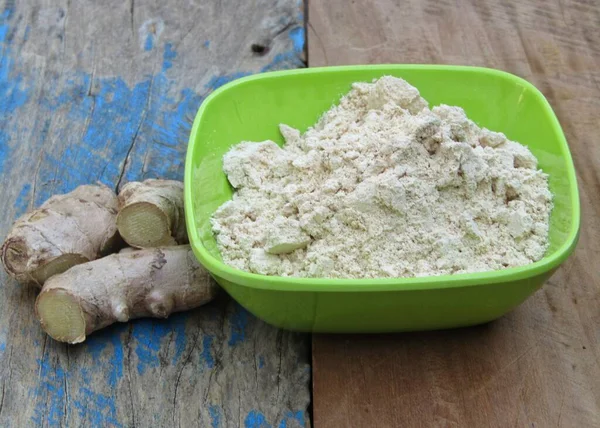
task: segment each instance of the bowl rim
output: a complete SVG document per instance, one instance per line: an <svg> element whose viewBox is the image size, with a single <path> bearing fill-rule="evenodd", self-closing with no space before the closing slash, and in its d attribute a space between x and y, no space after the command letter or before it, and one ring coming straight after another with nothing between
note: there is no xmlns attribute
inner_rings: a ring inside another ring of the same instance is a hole
<svg viewBox="0 0 600 428"><path fill-rule="evenodd" d="M417 64L379 64L369 65L334 66L296 69L261 73L240 78L221 86L206 97L198 109L190 134L185 164L184 181L184 197L186 224L191 247L201 264L213 275L231 282L251 288L278 291L329 292L360 292L446 289L524 280L553 271L572 253L578 241L580 230L580 203L575 170L569 147L557 117L545 96L532 84L526 80L508 72L489 68L468 66ZM564 243L550 255L544 257L538 261L528 265L500 270L482 272L420 277L343 279L333 278L311 278L272 276L247 272L228 265L214 257L203 245L195 225L195 216L193 212L192 185L192 163L194 142L200 126L201 118L213 99L239 85L251 81L300 74L334 73L342 71L358 71L366 69L377 70L424 70L443 71L448 70L471 73L483 73L502 79L509 80L530 90L539 102L549 120L549 124L559 141L561 153L567 165L567 170L564 178L568 180L572 199L571 207L572 217L571 227Z"/></svg>

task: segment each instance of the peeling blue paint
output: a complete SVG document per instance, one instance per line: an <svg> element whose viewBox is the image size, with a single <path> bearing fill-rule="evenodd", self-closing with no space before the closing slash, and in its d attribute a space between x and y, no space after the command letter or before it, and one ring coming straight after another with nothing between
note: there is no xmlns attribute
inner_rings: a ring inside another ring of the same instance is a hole
<svg viewBox="0 0 600 428"><path fill-rule="evenodd" d="M306 5L305 1L303 0L297 0L298 15L297 18L298 22L304 22L304 13Z"/></svg>
<svg viewBox="0 0 600 428"><path fill-rule="evenodd" d="M45 420L48 425L60 425L65 415L65 405L64 401L65 395L65 373L59 365L54 366L44 359L38 359L39 383L34 390L35 395L41 397L45 397L44 401L38 399L31 421L38 425L42 425Z"/></svg>
<svg viewBox="0 0 600 428"><path fill-rule="evenodd" d="M8 135L0 129L0 174L2 174L4 170L6 162L11 156L12 150L9 144L10 139Z"/></svg>
<svg viewBox="0 0 600 428"><path fill-rule="evenodd" d="M172 66L172 62L176 57L176 51L173 50L172 45L171 43L166 43L165 46L163 57L163 71L167 71L166 70L171 68Z"/></svg>
<svg viewBox="0 0 600 428"><path fill-rule="evenodd" d="M69 117L73 120L87 123L81 141L74 141L65 147L63 152L42 151L42 166L38 174L38 180L42 183L52 183L52 186L39 186L34 203L37 207L54 193L64 193L70 191L76 186L100 181L113 187L120 175L120 167L113 159L125 159L131 141L137 134L144 115L150 84L149 80L141 82L131 90L121 78L98 79L92 82L90 76L79 72L73 78L74 84L60 94L52 94L41 103L51 111L66 109ZM56 137L71 140L68 136L70 130L66 127L53 130ZM97 93L92 96L88 95L88 89L93 83L97 88Z"/></svg>
<svg viewBox="0 0 600 428"><path fill-rule="evenodd" d="M206 366L210 369L214 368L215 362L212 353L213 336L207 335L203 337L202 348L201 359L205 362Z"/></svg>
<svg viewBox="0 0 600 428"><path fill-rule="evenodd" d="M6 343L2 343L4 342L0 343L0 352L4 352L6 349Z"/></svg>
<svg viewBox="0 0 600 428"><path fill-rule="evenodd" d="M138 147L133 155L125 177L127 181L149 178L159 178L182 179L187 141L195 113L203 98L190 89L185 89L180 92L178 99L173 99L164 95L153 99L144 125L148 128L147 136L139 138ZM163 84L164 76L159 76L156 80Z"/></svg>
<svg viewBox="0 0 600 428"><path fill-rule="evenodd" d="M102 367L103 372L108 372L107 383L111 388L116 388L120 379L123 377L124 359L124 354L123 343L121 339L121 335L128 327L123 324L118 324L106 330L102 330L95 333L88 337L84 345L95 361L100 361L101 357L103 353L108 353L107 364Z"/></svg>
<svg viewBox="0 0 600 428"><path fill-rule="evenodd" d="M10 44L6 44L9 27L7 23L12 14L12 9L5 9L0 16L0 43L5 44L0 62L0 111L4 117L12 115L16 109L24 105L29 97L28 91L23 87L23 76L19 74L15 74L11 72L12 60L10 53Z"/></svg>
<svg viewBox="0 0 600 428"><path fill-rule="evenodd" d="M18 216L22 215L27 209L30 201L30 197L31 185L27 182L22 188L17 197L15 204L15 215Z"/></svg>
<svg viewBox="0 0 600 428"><path fill-rule="evenodd" d="M305 31L303 27L296 27L289 32L289 36L293 43L294 52L298 53L302 53L304 49L305 43Z"/></svg>
<svg viewBox="0 0 600 428"><path fill-rule="evenodd" d="M271 426L266 420L265 415L260 412L256 410L253 410L249 412L244 421L244 428L271 428Z"/></svg>
<svg viewBox="0 0 600 428"><path fill-rule="evenodd" d="M260 369L264 367L265 363L264 357L261 355L260 357L259 355L258 368Z"/></svg>
<svg viewBox="0 0 600 428"><path fill-rule="evenodd" d="M305 65L295 51L296 50L291 50L291 51L280 53L276 55L270 63L262 68L260 72L266 72L270 71L279 70L292 69L305 67Z"/></svg>
<svg viewBox="0 0 600 428"><path fill-rule="evenodd" d="M83 387L79 389L78 399L73 401L74 408L78 411L79 415L82 419L86 419L90 421L92 426L97 427L107 426L122 427L123 425L118 421L114 399L105 395L96 393L90 389Z"/></svg>
<svg viewBox="0 0 600 428"><path fill-rule="evenodd" d="M106 330L101 330L96 332L86 339L84 345L87 351L91 354L94 361L100 361L103 356L106 358L107 364L99 368L104 373L108 374L107 379L108 386L115 389L118 385L119 381L123 376L123 368L125 363L124 359L123 344L121 340L121 334L128 328L123 324L118 324Z"/></svg>
<svg viewBox="0 0 600 428"><path fill-rule="evenodd" d="M171 316L168 322L170 324L173 331L175 347L174 355L172 360L172 364L175 365L180 359L187 345L186 326L186 321L190 314L180 313Z"/></svg>
<svg viewBox="0 0 600 428"><path fill-rule="evenodd" d="M81 378L84 384L89 384L91 381L91 376L87 368L81 368L79 371Z"/></svg>
<svg viewBox="0 0 600 428"><path fill-rule="evenodd" d="M279 428L288 428L288 422L296 421L299 425L299 426L304 427L306 422L305 421L305 412L303 411L298 411L294 412L288 411L282 420L279 425Z"/></svg>
<svg viewBox="0 0 600 428"><path fill-rule="evenodd" d="M106 334L103 330L96 333L98 334L94 334L87 338L87 339L83 346L87 347L87 350L91 355L94 362L98 362L107 346L104 335Z"/></svg>
<svg viewBox="0 0 600 428"><path fill-rule="evenodd" d="M214 428L219 428L221 425L221 409L217 406L212 404L209 408L209 412L211 420L211 427Z"/></svg>
<svg viewBox="0 0 600 428"><path fill-rule="evenodd" d="M43 152L41 168L38 175L39 182L54 184L46 187L40 186L34 202L36 206L40 204L54 193L68 192L78 185L96 181L100 181L113 187L121 173L121 167L112 159L126 159L132 140L136 143L131 151L124 179L130 181L154 177L182 179L187 139L194 115L203 98L193 91L185 88L176 99L167 95L171 83L162 72L152 78L148 78L131 88L120 78L101 78L91 82L88 74L78 73L73 78L73 85L59 94L52 94L42 103L51 111L66 109L70 118L77 121L88 121L88 126L84 131L83 142L67 146L62 153ZM170 58L174 58L176 54L165 47L165 67L169 67ZM54 129L59 138L68 134L68 129ZM98 92L90 97L87 89L93 86Z"/></svg>
<svg viewBox="0 0 600 428"><path fill-rule="evenodd" d="M244 77L253 74L249 72L235 72L237 73L225 74L217 76L213 76L205 86L205 88L210 90L214 90L225 84L242 77Z"/></svg>
<svg viewBox="0 0 600 428"><path fill-rule="evenodd" d="M14 0L13 2L7 1L4 8L4 13L6 14L6 18L9 19L11 18L14 12L15 4Z"/></svg>
<svg viewBox="0 0 600 428"><path fill-rule="evenodd" d="M8 40L9 28L8 22L11 18L14 12L12 4L8 4L0 15L0 43L2 47L0 50L0 174L6 173L7 166L6 161L12 154L13 148L10 146L11 140L10 136L13 132L12 127L8 129L7 121L15 115L17 109L24 105L29 97L29 90L24 87L22 74L15 74L12 69L12 61L10 45Z"/></svg>
<svg viewBox="0 0 600 428"><path fill-rule="evenodd" d="M148 368L152 368L159 367L160 363L159 355L162 339L168 335L171 331L167 322L151 319L142 319L135 322L133 329L133 337L136 339L135 350L138 360L137 368L139 375L143 375Z"/></svg>
<svg viewBox="0 0 600 428"><path fill-rule="evenodd" d="M210 40L206 40L203 44L203 45L205 48L209 48L210 46L211 41Z"/></svg>
<svg viewBox="0 0 600 428"><path fill-rule="evenodd" d="M113 333L110 338L110 342L113 346L113 355L110 360L110 367L108 381L108 385L113 388L116 388L118 381L122 378L123 374L124 358L123 348L123 344L120 339L120 335Z"/></svg>
<svg viewBox="0 0 600 428"><path fill-rule="evenodd" d="M151 34L148 34L145 41L144 46L144 50L147 51L151 51L153 48L153 38Z"/></svg>
<svg viewBox="0 0 600 428"><path fill-rule="evenodd" d="M246 330L248 322L249 317L249 313L243 307L236 303L235 302L235 307L230 319L230 337L228 342L229 346L235 346L242 342L246 340Z"/></svg>
<svg viewBox="0 0 600 428"><path fill-rule="evenodd" d="M42 166L38 175L38 185L33 204L38 206L54 193L62 193L70 191L78 185L98 181L113 187L120 175L122 166L115 163L114 159L125 159L132 141L136 143L131 151L123 182L156 177L181 179L183 172L186 143L195 112L204 98L190 89L185 89L175 97L167 95L172 82L164 74L171 66L176 53L171 45L165 44L162 71L130 87L121 78L95 78L93 82L89 74L76 72L69 79L70 83L67 88L56 94L51 87L40 103L51 112L66 109L68 116L79 123L88 122L88 127L84 129L83 142L74 142L59 152L42 151ZM290 68L304 65L294 50L277 56L264 69ZM245 71L213 76L205 87L209 90L213 90L230 81L252 73ZM53 130L53 138L71 140L67 126Z"/></svg>
<svg viewBox="0 0 600 428"><path fill-rule="evenodd" d="M159 367L161 362L160 351L163 350L162 345L163 340L170 335L174 335L174 355L172 359L172 364L176 364L180 359L187 344L187 337L185 334L185 327L188 314L177 314L166 320L150 319L143 319L135 321L133 326L132 335L135 340L135 350L138 360L137 369L139 374L143 375L147 369Z"/></svg>

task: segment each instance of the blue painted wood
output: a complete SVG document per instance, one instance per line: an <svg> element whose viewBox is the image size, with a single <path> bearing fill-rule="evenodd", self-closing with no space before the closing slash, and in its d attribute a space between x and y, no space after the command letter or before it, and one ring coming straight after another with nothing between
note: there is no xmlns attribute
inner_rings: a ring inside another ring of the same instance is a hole
<svg viewBox="0 0 600 428"><path fill-rule="evenodd" d="M219 86L237 77L263 71L305 66L303 3L295 0L240 2L229 0L202 2L171 0L163 2L103 2L62 0L50 3L5 1L0 7L0 198L3 202L0 233L4 237L15 218L57 193L67 192L81 184L100 181L116 189L127 181L156 177L181 179L188 135L195 112L206 95ZM18 285L2 272L0 295L0 426L203 426L287 427L311 425L308 417L310 368L306 337L276 330L262 323L224 296L199 310L173 316L166 321L144 320L113 326L91 336L83 345L65 346L45 336L34 317L33 306L36 290ZM266 46L262 55L252 51L252 43Z"/></svg>

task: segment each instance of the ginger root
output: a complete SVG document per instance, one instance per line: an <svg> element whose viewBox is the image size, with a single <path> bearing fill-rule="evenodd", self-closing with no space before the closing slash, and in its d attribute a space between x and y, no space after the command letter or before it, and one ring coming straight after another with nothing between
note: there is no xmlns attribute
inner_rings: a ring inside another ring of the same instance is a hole
<svg viewBox="0 0 600 428"><path fill-rule="evenodd" d="M71 267L100 257L110 252L121 242L116 225L118 202L116 194L105 185L83 185L66 194L53 196L40 207L26 214L16 221L2 246L1 255L2 262L7 273L20 282L33 282L40 286L51 276L65 271Z"/></svg>
<svg viewBox="0 0 600 428"><path fill-rule="evenodd" d="M118 196L120 209L117 218L117 227L124 240L131 246L140 248L157 247L188 243L184 214L183 195L183 183L171 180L163 180L149 179L142 182L130 182L123 187Z"/></svg>
<svg viewBox="0 0 600 428"><path fill-rule="evenodd" d="M84 341L87 335L117 321L124 322L134 318L147 317L165 318L172 313L192 309L212 300L216 294L218 287L207 271L199 265L189 245L127 251L73 267L67 271L48 280L36 300L36 314L44 330L56 340L73 344Z"/></svg>

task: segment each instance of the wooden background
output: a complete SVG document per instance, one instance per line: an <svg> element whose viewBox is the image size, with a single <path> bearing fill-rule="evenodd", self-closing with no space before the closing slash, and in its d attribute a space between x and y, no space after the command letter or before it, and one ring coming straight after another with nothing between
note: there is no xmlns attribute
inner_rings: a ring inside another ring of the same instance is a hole
<svg viewBox="0 0 600 428"><path fill-rule="evenodd" d="M576 252L536 295L509 315L489 325L455 331L378 336L317 336L313 338L314 422L315 427L400 427L427 426L494 427L600 427L600 180L600 147L598 127L600 116L600 2L587 0L454 1L448 0L309 0L308 40L309 66L373 63L436 63L487 66L509 71L533 82L548 98L562 124L574 158L581 193L582 221L581 238Z"/></svg>
<svg viewBox="0 0 600 428"><path fill-rule="evenodd" d="M0 234L3 238L15 218L55 193L68 192L80 184L101 181L116 189L127 181L151 177L181 178L190 125L203 97L219 86L235 78L260 71L304 67L304 4L297 0L212 1L72 0L0 1L0 200L2 204ZM176 315L167 320L142 320L109 328L90 337L83 345L67 346L48 339L32 315L36 290L19 286L2 272L0 278L0 427L51 426L104 426L294 427L311 425L308 415L310 375L308 337L280 331L263 324L226 298L190 313Z"/></svg>

